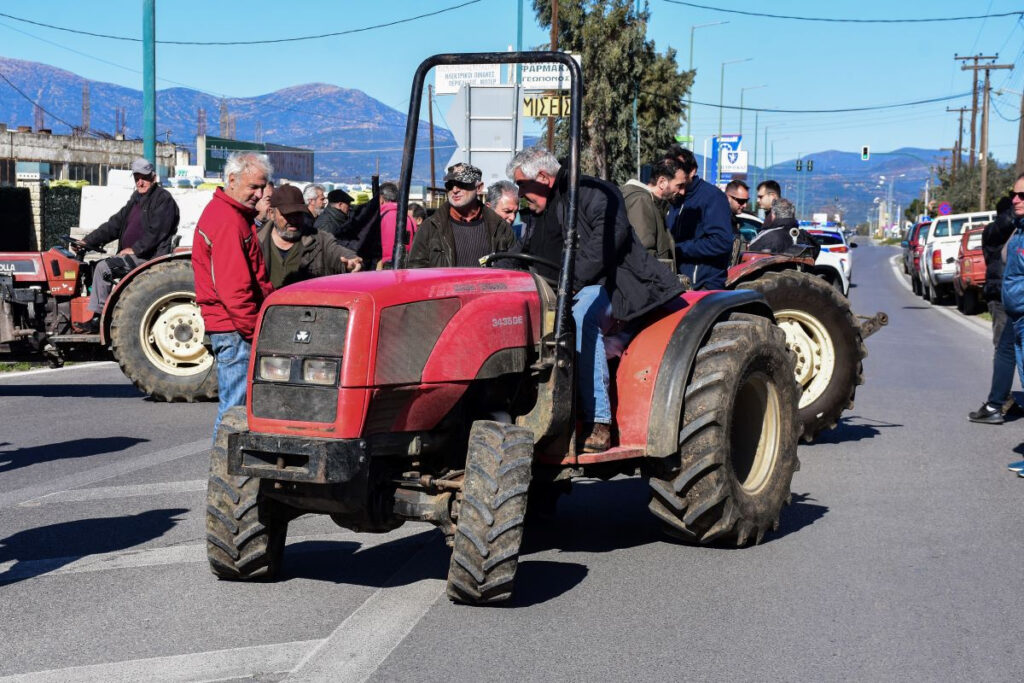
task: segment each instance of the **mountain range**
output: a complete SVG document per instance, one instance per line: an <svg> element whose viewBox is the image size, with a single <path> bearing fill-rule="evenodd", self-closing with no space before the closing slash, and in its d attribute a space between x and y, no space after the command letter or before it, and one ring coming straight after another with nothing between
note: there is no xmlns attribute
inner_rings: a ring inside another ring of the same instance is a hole
<svg viewBox="0 0 1024 683"><path fill-rule="evenodd" d="M157 137L172 140L194 151L199 109L205 110L208 134L218 135L222 102L235 122L235 139L255 140L259 132L263 141L314 149L317 180L366 181L379 165L383 178L398 176L407 114L390 107L359 90L312 82L253 97L223 99L200 91L179 87L157 92ZM747 179L775 178L782 186L784 195L797 203L803 217L819 211L841 212L849 224L863 222L879 197L884 202L892 180L893 203L904 206L921 194L932 167L941 164L943 151L907 147L885 153L873 152L867 162L856 153L831 150L803 155L800 173L793 159L770 165L766 170L752 165ZM126 137L141 136L142 91L87 79L67 71L39 63L0 57L0 74L25 93L25 97L0 80L0 121L12 126L33 124L33 100L45 107L44 125L62 134L81 123L83 85L89 83L91 131L114 134L118 109L124 112ZM420 120L414 178L421 182L429 178L429 125ZM456 145L449 130L435 125L436 167L441 170ZM813 171L807 172L807 160L813 161Z"/></svg>

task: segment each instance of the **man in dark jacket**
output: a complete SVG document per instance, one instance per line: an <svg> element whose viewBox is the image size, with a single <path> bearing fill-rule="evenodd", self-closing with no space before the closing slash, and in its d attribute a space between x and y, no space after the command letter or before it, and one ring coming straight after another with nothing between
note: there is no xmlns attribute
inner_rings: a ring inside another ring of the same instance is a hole
<svg viewBox="0 0 1024 683"><path fill-rule="evenodd" d="M681 206L669 229L676 244L676 260L679 273L688 277L695 289L724 289L733 245L733 237L729 204L723 192L698 176L698 165L692 151L674 144L665 155L680 163L687 176L687 183Z"/></svg>
<svg viewBox="0 0 1024 683"><path fill-rule="evenodd" d="M314 221L314 228L329 233L339 241L346 237L347 229L352 220L351 209L353 199L346 191L339 189L334 189L327 194L327 204L323 211Z"/></svg>
<svg viewBox="0 0 1024 683"><path fill-rule="evenodd" d="M590 176L581 176L577 210L578 249L576 253L573 314L577 325L576 346L579 362L577 377L580 409L584 423L582 437L584 452L606 451L611 445L611 410L608 390L609 374L603 339L615 320L630 321L678 296L684 289L670 270L644 249L629 224L621 192L612 184ZM557 264L561 264L568 207L568 171L562 168L552 153L542 147L534 147L519 152L508 165L507 172L520 188L520 196L527 200L530 211L526 213L522 251ZM558 277L558 271L537 269L543 276Z"/></svg>
<svg viewBox="0 0 1024 683"><path fill-rule="evenodd" d="M1006 410L1014 405L1011 396L1015 364L1014 335L1012 326L1007 324L1007 316L1001 299L1002 278L1005 261L1002 253L1007 240L1012 231L1013 219L1011 211L1012 207L1009 198L1003 198L997 203L997 219L986 226L982 234L982 249L986 265L984 293L992 319L994 354L989 396L980 408L968 414L969 421L986 424L1004 424Z"/></svg>
<svg viewBox="0 0 1024 683"><path fill-rule="evenodd" d="M340 245L328 232L308 227L307 221L309 210L296 186L286 185L275 190L270 202L269 222L260 229L257 235L264 257L271 283L275 289L296 282L322 276L361 270L362 261L355 252Z"/></svg>
<svg viewBox="0 0 1024 683"><path fill-rule="evenodd" d="M409 259L409 268L438 267L478 267L480 258L494 252L508 251L515 244L515 236L508 223L481 202L477 189L482 177L481 171L473 165L458 163L449 168L444 180L448 200L422 223L414 236Z"/></svg>
<svg viewBox="0 0 1024 683"><path fill-rule="evenodd" d="M810 257L816 259L820 251L820 245L816 239L805 230L800 228L794 204L784 197L774 200L771 209L772 219L763 226L756 237L747 246L748 251L779 253L801 254L808 250Z"/></svg>
<svg viewBox="0 0 1024 683"><path fill-rule="evenodd" d="M131 165L135 186L135 190L124 207L83 239L84 245L98 250L111 241L118 240L117 256L97 262L94 268L92 289L88 309L94 313L94 318L79 329L85 332L97 333L99 316L116 279L121 277L141 263L172 251L172 239L179 223L179 208L169 192L157 184L154 165L146 159L136 158Z"/></svg>

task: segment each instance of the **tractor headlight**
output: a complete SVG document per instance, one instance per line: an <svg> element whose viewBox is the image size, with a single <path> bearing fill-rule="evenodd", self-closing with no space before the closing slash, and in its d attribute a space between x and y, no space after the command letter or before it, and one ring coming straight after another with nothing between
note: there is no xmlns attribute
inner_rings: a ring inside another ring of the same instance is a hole
<svg viewBox="0 0 1024 683"><path fill-rule="evenodd" d="M290 379L292 359L289 357L265 356L260 358L259 369L259 375L260 379L273 382L285 382Z"/></svg>
<svg viewBox="0 0 1024 683"><path fill-rule="evenodd" d="M338 374L338 364L336 360L314 359L305 359L302 363L302 377L304 382L325 385L335 385Z"/></svg>

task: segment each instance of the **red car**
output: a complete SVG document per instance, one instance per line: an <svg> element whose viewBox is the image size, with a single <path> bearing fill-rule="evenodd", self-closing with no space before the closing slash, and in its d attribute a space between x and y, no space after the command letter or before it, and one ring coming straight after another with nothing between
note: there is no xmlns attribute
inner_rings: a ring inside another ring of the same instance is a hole
<svg viewBox="0 0 1024 683"><path fill-rule="evenodd" d="M985 282L985 263L981 247L983 228L975 228L965 232L962 236L956 263L956 272L954 280L955 297L958 310L967 315L973 315L981 309L982 293Z"/></svg>
<svg viewBox="0 0 1024 683"><path fill-rule="evenodd" d="M915 225L910 231L906 240L901 243L903 250L903 256L902 260L904 272L910 274L913 294L922 294L922 287L919 272L919 266L920 258L924 248L924 242L931 224L930 221L923 221Z"/></svg>

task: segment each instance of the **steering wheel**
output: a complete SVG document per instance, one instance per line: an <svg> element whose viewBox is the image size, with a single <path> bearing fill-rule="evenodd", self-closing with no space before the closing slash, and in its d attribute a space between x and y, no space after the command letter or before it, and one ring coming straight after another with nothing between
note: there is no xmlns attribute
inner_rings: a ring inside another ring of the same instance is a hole
<svg viewBox="0 0 1024 683"><path fill-rule="evenodd" d="M561 271L561 266L549 260L525 253L507 252L496 252L487 255L480 259L481 266L490 267L494 261L505 259L518 260L523 261L529 264L541 265L556 271ZM535 273L553 287L557 288L558 284L557 280L543 275L530 268L530 272Z"/></svg>
<svg viewBox="0 0 1024 683"><path fill-rule="evenodd" d="M70 234L58 236L60 241L68 243L72 250L77 254L83 254L91 251L95 251L101 254L101 250L88 246L85 242L75 239Z"/></svg>

